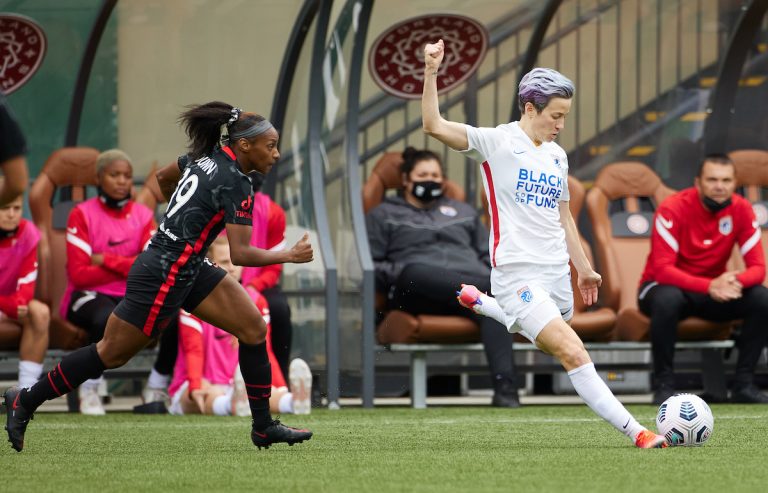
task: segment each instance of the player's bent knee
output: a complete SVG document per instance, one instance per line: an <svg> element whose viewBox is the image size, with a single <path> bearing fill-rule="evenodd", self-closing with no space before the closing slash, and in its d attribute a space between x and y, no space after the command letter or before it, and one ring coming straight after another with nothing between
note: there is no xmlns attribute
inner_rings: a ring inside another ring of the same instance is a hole
<svg viewBox="0 0 768 493"><path fill-rule="evenodd" d="M567 358L568 363L569 367L573 368L577 368L585 365L591 362L591 358L587 352L583 347L580 351L575 351L569 354Z"/></svg>
<svg viewBox="0 0 768 493"><path fill-rule="evenodd" d="M50 311L47 305L37 300L31 300L28 305L29 313L28 323L24 323L25 330L30 330L36 334L36 337L48 337L48 333L50 321Z"/></svg>
<svg viewBox="0 0 768 493"><path fill-rule="evenodd" d="M591 360L581 340L577 339L572 341L571 340L563 341L560 345L554 352L556 356L566 368L576 368L584 365L590 362Z"/></svg>
<svg viewBox="0 0 768 493"><path fill-rule="evenodd" d="M111 343L105 339L103 339L97 343L97 349L99 357L104 365L108 369L112 369L120 367L127 363L135 354L123 347L121 347L117 344Z"/></svg>
<svg viewBox="0 0 768 493"><path fill-rule="evenodd" d="M44 303L34 299L29 302L28 306L30 315L35 321L47 323L50 319L50 310L48 306Z"/></svg>
<svg viewBox="0 0 768 493"><path fill-rule="evenodd" d="M240 330L237 338L243 343L251 345L261 344L266 341L267 329L265 321L261 318L260 318L253 323L248 325Z"/></svg>

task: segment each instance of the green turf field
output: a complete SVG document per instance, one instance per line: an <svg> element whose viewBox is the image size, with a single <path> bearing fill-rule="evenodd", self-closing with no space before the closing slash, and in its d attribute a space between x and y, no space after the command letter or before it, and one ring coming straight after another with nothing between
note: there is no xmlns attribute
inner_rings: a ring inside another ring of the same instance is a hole
<svg viewBox="0 0 768 493"><path fill-rule="evenodd" d="M468 491L638 492L642 491L707 492L768 491L768 406L714 405L715 432L705 447L642 451L632 447L629 440L595 417L585 406L530 406L515 410L502 410L483 407L433 408L426 410L379 408L375 410L345 409L338 411L315 410L309 417L286 416L285 423L311 427L316 435L311 441L289 447L283 444L258 452L248 439L249 421L243 418L144 416L113 414L103 417L39 413L26 434L26 449L18 455L4 441L0 456L2 491L38 492L136 491L247 491L251 492ZM650 425L655 417L655 407L638 405L628 407L643 424Z"/></svg>

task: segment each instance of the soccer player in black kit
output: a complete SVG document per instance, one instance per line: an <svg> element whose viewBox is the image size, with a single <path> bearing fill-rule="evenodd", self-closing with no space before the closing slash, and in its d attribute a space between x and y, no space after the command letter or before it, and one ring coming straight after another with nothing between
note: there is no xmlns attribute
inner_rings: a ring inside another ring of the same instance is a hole
<svg viewBox="0 0 768 493"><path fill-rule="evenodd" d="M277 263L300 263L312 261L313 253L307 234L289 250L271 252L251 247L252 184L248 174L254 172L266 174L278 159L278 133L269 121L258 115L244 112L225 103L212 102L190 108L178 118L190 139L189 152L158 172L157 179L169 203L164 217L147 250L138 256L129 273L126 295L110 317L102 341L70 353L28 390L12 388L3 393L8 418L6 428L12 447L19 452L23 449L25 431L34 411L45 401L69 393L87 379L99 376L104 370L121 366L162 332L181 308L237 337L239 341L239 358L252 412L252 442L259 448L282 442L292 445L311 438L312 432L285 426L270 416L271 371L266 349L266 324L244 288L223 270L204 258L209 245L226 226L233 264L247 266L260 266Z"/></svg>

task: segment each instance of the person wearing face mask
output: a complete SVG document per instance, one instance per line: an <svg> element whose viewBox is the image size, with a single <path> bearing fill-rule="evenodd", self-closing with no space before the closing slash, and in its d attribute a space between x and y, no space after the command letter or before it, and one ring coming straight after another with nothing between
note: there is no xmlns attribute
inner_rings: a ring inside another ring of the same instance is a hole
<svg viewBox="0 0 768 493"><path fill-rule="evenodd" d="M673 361L677 322L691 315L714 321L744 320L737 343L738 357L731 395L732 402L768 404L768 396L761 392L753 382L754 368L768 339L768 329L764 326L768 316L768 288L761 285L765 278L765 262L761 239L761 230L750 203L744 198L735 194L736 182L734 163L725 155L709 155L702 162L693 186L665 199L656 211L651 238L651 247L640 283L638 298L639 308L652 319L650 328L656 389L653 403L660 404L675 393ZM747 268L740 271L728 270L727 265L736 244Z"/></svg>
<svg viewBox="0 0 768 493"><path fill-rule="evenodd" d="M112 149L99 154L96 164L98 187L97 196L80 203L71 211L67 224L67 286L61 302L61 316L88 332L90 342L95 343L102 339L108 318L125 294L128 273L137 255L143 251L157 228L151 209L130 199L133 175L131 160L122 150ZM105 413L98 390L103 377L85 381L79 388L81 414L101 415Z"/></svg>
<svg viewBox="0 0 768 493"><path fill-rule="evenodd" d="M490 291L490 275L488 247L488 232L474 208L465 203L453 200L444 196L442 163L434 152L409 147L404 151L401 169L403 187L402 195L389 197L367 214L366 221L371 252L375 267L377 291L387 292L388 308L401 310L414 314L458 315L474 319L479 325L494 387L493 405L499 407L518 407L519 403L513 364L512 337L503 325L494 320L461 308L456 302L456 293L463 283L474 283L480 290Z"/></svg>

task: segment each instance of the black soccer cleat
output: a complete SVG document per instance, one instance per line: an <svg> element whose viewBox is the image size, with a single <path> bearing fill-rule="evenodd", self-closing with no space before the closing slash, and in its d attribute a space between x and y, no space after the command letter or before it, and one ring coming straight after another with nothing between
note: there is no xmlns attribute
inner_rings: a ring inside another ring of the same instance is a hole
<svg viewBox="0 0 768 493"><path fill-rule="evenodd" d="M8 434L8 440L17 452L22 452L24 445L24 435L29 421L33 418L33 414L28 412L19 401L19 396L22 389L15 387L11 387L4 392L3 397L3 402L7 415L7 419L5 429Z"/></svg>
<svg viewBox="0 0 768 493"><path fill-rule="evenodd" d="M268 449L273 443L286 443L290 446L296 443L300 443L311 438L314 434L306 429L299 429L286 426L281 424L279 420L274 420L267 427L262 430L252 429L251 437L254 445L259 449L263 448Z"/></svg>

